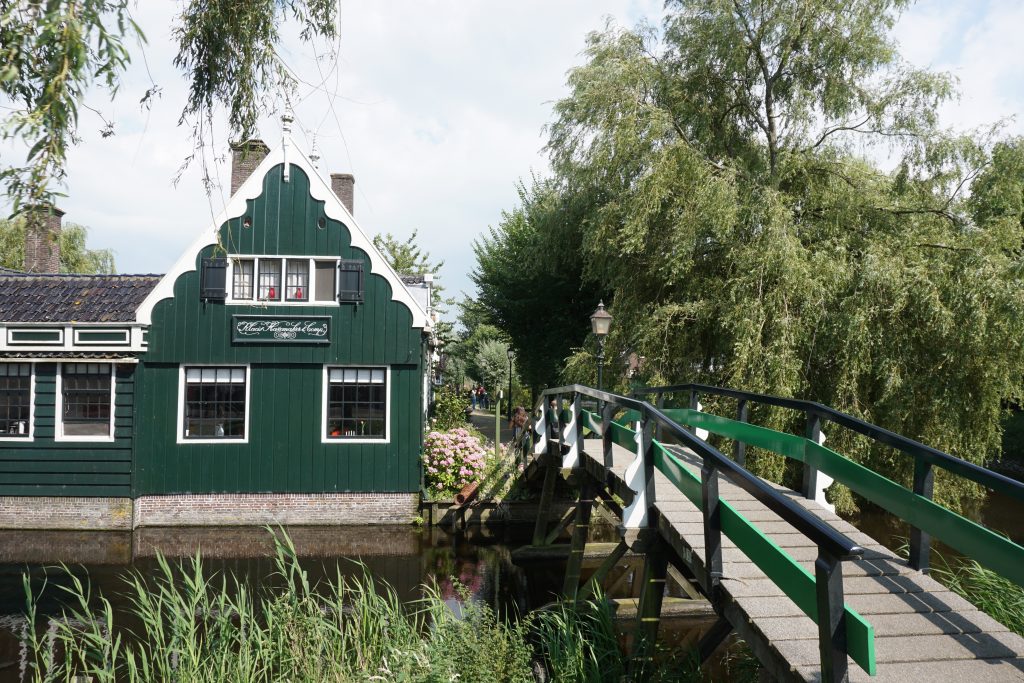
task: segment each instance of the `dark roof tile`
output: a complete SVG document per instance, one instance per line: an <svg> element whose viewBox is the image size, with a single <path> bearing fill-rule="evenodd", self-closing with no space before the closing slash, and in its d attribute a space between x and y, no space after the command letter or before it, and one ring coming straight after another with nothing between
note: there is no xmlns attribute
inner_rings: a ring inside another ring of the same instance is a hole
<svg viewBox="0 0 1024 683"><path fill-rule="evenodd" d="M135 320L136 309L162 278L158 275L80 275L32 274L0 269L0 322L130 322Z"/></svg>

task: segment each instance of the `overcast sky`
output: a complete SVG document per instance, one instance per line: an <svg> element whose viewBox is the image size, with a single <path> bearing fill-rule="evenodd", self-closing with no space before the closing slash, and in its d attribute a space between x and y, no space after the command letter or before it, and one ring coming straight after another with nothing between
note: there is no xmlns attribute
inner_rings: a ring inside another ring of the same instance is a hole
<svg viewBox="0 0 1024 683"><path fill-rule="evenodd" d="M660 24L663 0L519 0L512 2L453 0L342 0L340 54L337 73L296 42L284 54L290 66L317 89L300 84L295 140L307 153L315 135L323 172L342 171L356 175L355 211L363 227L372 233L389 231L402 238L418 229L421 245L445 264L440 277L450 293L474 292L467 273L473 268L472 241L516 204L516 180L545 172L543 125L551 120L551 103L566 94L565 71L579 63L586 33L602 27L607 17L629 27L643 19ZM150 74L164 92L150 112L141 111L137 101L151 81L138 58L116 103L97 96L89 102L115 123L116 135L100 139L101 120L85 110L81 118L83 143L70 152L67 197L59 202L69 220L91 227L90 246L114 248L120 272L164 272L224 203L226 188L207 198L195 163L174 187L171 178L191 150L190 131L176 124L186 94L183 82L171 64L175 52L170 33L177 2L146 0L137 8L137 19L149 38L146 54ZM1024 4L1016 0L933 0L919 3L901 19L895 33L905 57L915 64L953 72L961 81L962 100L942 111L946 124L959 127L975 127L1018 113L1024 104L1024 51L1019 49L1019 30L1024 24ZM278 116L268 116L261 127L262 138L273 147L281 140ZM223 160L213 168L227 185L228 165ZM1010 122L1010 132L1024 133L1020 120ZM220 139L216 150L226 157L227 139Z"/></svg>

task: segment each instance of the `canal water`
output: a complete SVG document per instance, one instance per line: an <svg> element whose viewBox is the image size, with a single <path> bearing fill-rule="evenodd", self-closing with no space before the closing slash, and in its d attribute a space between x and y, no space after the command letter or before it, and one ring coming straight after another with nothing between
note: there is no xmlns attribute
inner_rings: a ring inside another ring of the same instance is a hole
<svg viewBox="0 0 1024 683"><path fill-rule="evenodd" d="M23 638L25 602L24 576L37 596L42 620L62 613L63 586L70 586L74 577L88 580L93 590L109 598L116 608L125 603L126 586L124 578L130 568L154 577L158 569L158 554L175 561L190 559L200 552L207 574L233 574L254 587L274 581L274 543L269 531L261 528L181 528L177 529L141 529L133 533L0 530L0 683L22 681L27 655ZM512 551L529 543L533 527L509 526L497 531L476 527L456 536L437 529L374 526L370 527L294 527L286 529L312 582L336 578L338 572L355 578L368 571L376 582L387 582L406 603L423 597L424 586L433 584L452 609L458 614L465 595L489 605L500 614L512 618L555 601L564 575L564 560L548 560L517 566L512 560ZM636 559L622 563L609 577L610 597L629 598L639 594L639 563ZM707 619L667 620L662 638L669 647L692 644L706 626ZM597 541L615 531L598 527L595 531ZM670 587L670 593L679 596L683 593Z"/></svg>

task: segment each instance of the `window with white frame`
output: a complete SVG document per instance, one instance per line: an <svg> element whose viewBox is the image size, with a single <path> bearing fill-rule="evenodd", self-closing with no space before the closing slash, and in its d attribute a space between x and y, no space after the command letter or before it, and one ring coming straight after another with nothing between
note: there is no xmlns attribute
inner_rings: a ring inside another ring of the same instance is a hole
<svg viewBox="0 0 1024 683"><path fill-rule="evenodd" d="M184 383L182 414L182 435L185 440L194 439L244 439L246 435L247 406L246 371L244 367L204 367L183 367Z"/></svg>
<svg viewBox="0 0 1024 683"><path fill-rule="evenodd" d="M264 302L303 303L307 302L338 303L338 268L343 259L326 259L313 257L233 256L230 260L231 295L229 301L234 303L251 302Z"/></svg>
<svg viewBox="0 0 1024 683"><path fill-rule="evenodd" d="M326 439L386 439L388 415L387 396L387 372L385 368L327 368L326 425Z"/></svg>
<svg viewBox="0 0 1024 683"><path fill-rule="evenodd" d="M277 259L258 259L259 282L258 291L258 299L262 301L275 301L281 299L281 260Z"/></svg>
<svg viewBox="0 0 1024 683"><path fill-rule="evenodd" d="M232 264L232 298L240 300L252 300L254 293L254 284L255 262L253 259L233 259Z"/></svg>
<svg viewBox="0 0 1024 683"><path fill-rule="evenodd" d="M0 363L0 437L18 437L29 438L31 430L31 399L32 365L28 363Z"/></svg>
<svg viewBox="0 0 1024 683"><path fill-rule="evenodd" d="M61 422L59 426L62 436L69 437L112 437L113 385L113 368L112 364L86 363L66 363L61 365Z"/></svg>
<svg viewBox="0 0 1024 683"><path fill-rule="evenodd" d="M286 259L286 280L285 299L288 301L305 301L309 299L309 278L310 264L308 259Z"/></svg>

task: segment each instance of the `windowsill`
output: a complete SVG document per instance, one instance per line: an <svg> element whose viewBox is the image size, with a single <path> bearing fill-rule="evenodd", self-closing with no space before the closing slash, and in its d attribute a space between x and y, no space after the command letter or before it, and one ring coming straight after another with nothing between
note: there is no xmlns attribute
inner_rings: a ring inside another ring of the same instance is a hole
<svg viewBox="0 0 1024 683"><path fill-rule="evenodd" d="M325 444L386 444L390 442L389 437L377 438L360 438L332 437L326 436L321 438L321 442Z"/></svg>
<svg viewBox="0 0 1024 683"><path fill-rule="evenodd" d="M116 437L109 435L101 436L95 435L91 436L87 435L63 435L54 437L54 442L106 442L111 443L115 441Z"/></svg>
<svg viewBox="0 0 1024 683"><path fill-rule="evenodd" d="M202 438L180 437L177 442L179 444L247 444L248 442L247 438Z"/></svg>
<svg viewBox="0 0 1024 683"><path fill-rule="evenodd" d="M33 435L14 436L10 435L4 435L0 437L0 441L11 442L31 442L35 439Z"/></svg>
<svg viewBox="0 0 1024 683"><path fill-rule="evenodd" d="M265 300L254 301L252 300L225 300L225 305L262 307L275 306L305 307L318 306L340 306L339 302L335 300L325 301L287 301Z"/></svg>

